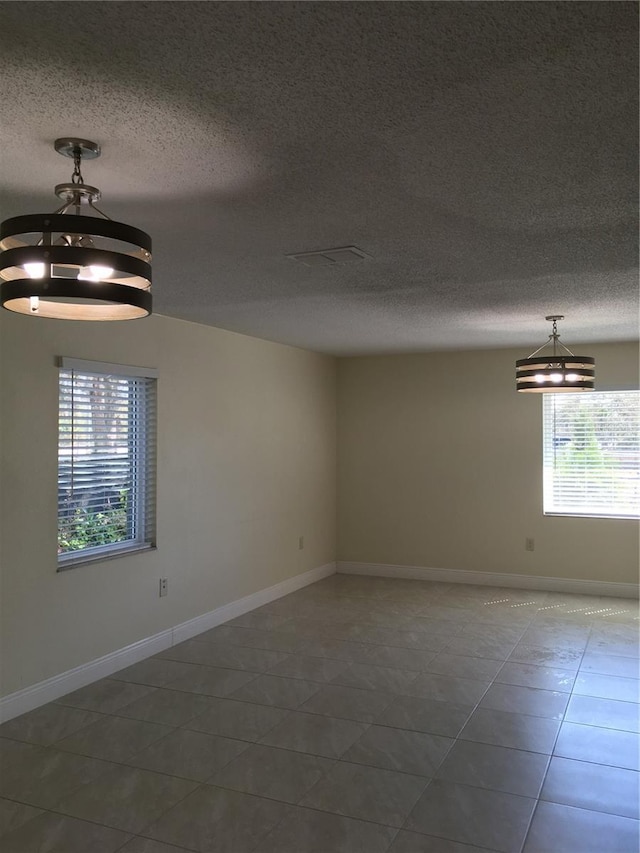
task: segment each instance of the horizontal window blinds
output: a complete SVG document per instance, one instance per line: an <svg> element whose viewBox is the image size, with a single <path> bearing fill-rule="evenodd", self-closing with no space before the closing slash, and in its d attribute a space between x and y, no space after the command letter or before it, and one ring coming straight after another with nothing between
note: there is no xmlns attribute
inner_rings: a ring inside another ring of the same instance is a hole
<svg viewBox="0 0 640 853"><path fill-rule="evenodd" d="M640 517L640 391L621 391L566 394L545 394L543 404L544 506L545 514L623 517Z"/></svg>
<svg viewBox="0 0 640 853"><path fill-rule="evenodd" d="M153 544L155 536L156 386L154 379L142 376L86 372L63 368L59 375L58 518L58 551L63 561L66 554L92 553L138 545Z"/></svg>

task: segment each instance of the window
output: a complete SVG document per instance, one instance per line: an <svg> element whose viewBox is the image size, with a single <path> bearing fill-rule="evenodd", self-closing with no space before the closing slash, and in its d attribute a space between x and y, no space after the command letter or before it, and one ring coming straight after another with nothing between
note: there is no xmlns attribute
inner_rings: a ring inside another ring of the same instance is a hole
<svg viewBox="0 0 640 853"><path fill-rule="evenodd" d="M58 569L77 563L153 546L155 537L155 476L156 380L154 370L62 358L59 376L58 500Z"/></svg>
<svg viewBox="0 0 640 853"><path fill-rule="evenodd" d="M544 513L562 515L640 518L640 391L618 391L610 392L543 394L544 478Z"/></svg>

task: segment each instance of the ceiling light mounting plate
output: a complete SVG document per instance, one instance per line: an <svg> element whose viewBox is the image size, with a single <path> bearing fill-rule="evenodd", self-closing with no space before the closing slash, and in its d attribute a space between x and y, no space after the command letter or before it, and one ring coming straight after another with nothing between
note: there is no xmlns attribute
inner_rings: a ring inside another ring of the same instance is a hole
<svg viewBox="0 0 640 853"><path fill-rule="evenodd" d="M73 158L79 154L83 160L95 159L101 156L101 148L99 144L89 140L72 137L63 137L55 140L54 145L55 150L61 155Z"/></svg>
<svg viewBox="0 0 640 853"><path fill-rule="evenodd" d="M68 202L73 200L77 197L83 198L92 203L101 199L101 191L96 187L82 183L63 183L55 186L54 193L61 199Z"/></svg>

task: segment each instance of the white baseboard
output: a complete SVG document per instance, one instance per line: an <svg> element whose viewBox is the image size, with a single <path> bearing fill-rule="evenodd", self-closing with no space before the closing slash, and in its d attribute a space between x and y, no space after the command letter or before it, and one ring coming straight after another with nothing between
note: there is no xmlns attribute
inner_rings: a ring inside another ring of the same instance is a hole
<svg viewBox="0 0 640 853"><path fill-rule="evenodd" d="M8 695L0 699L0 722L5 722L19 715L35 709L68 693L107 676L207 630L221 624L335 573L336 563L328 563L219 607L213 610L70 670Z"/></svg>
<svg viewBox="0 0 640 853"><path fill-rule="evenodd" d="M422 580L450 583L461 583L568 593L625 598L639 598L639 584L596 581L528 575L483 572L451 569L444 569L386 564L343 561L339 561L336 568L339 573Z"/></svg>

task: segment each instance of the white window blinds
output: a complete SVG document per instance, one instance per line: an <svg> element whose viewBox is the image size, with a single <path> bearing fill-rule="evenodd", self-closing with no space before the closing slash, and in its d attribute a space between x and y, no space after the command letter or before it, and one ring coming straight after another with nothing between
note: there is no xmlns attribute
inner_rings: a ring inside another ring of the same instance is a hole
<svg viewBox="0 0 640 853"><path fill-rule="evenodd" d="M58 552L60 564L101 557L107 554L151 546L155 538L156 380L144 369L124 367L63 359L59 377L58 508Z"/></svg>
<svg viewBox="0 0 640 853"><path fill-rule="evenodd" d="M545 394L543 405L544 499L544 514L640 518L640 391L611 392Z"/></svg>

